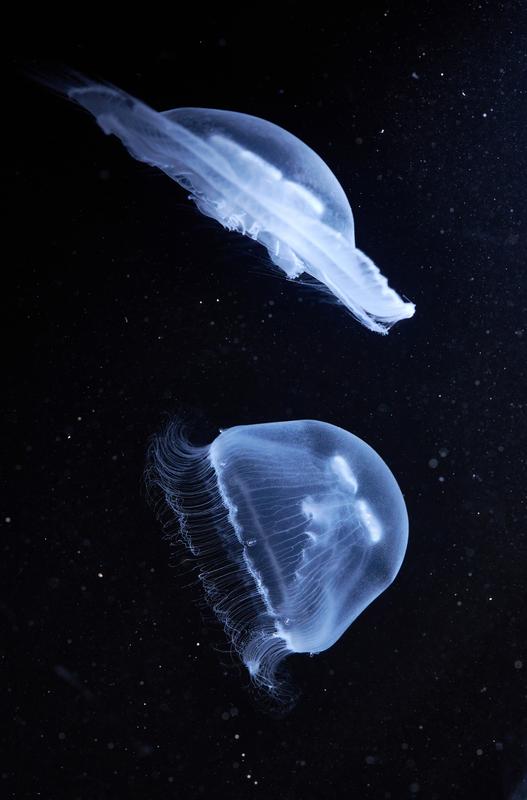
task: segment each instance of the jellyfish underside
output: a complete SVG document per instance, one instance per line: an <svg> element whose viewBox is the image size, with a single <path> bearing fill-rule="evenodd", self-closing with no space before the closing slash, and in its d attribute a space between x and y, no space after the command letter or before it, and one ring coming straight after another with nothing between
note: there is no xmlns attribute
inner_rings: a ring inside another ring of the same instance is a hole
<svg viewBox="0 0 527 800"><path fill-rule="evenodd" d="M68 88L68 95L91 112L106 133L118 136L134 157L160 169L188 190L201 212L218 221L225 227L251 237L266 247L272 261L291 279L305 272L317 280L364 325L375 332L386 333L395 322L413 316L415 305L400 298L371 259L355 246L353 214L343 189L324 161L302 141L271 122L239 112L197 108L179 108L159 113L117 88L79 80L77 85Z"/></svg>
<svg viewBox="0 0 527 800"><path fill-rule="evenodd" d="M335 643L359 614L392 582L404 557L408 525L404 501L395 479L380 457L364 442L344 430L320 421L299 421L241 426L225 430L208 447L193 447L175 423L154 440L150 453L149 480L159 488L170 517L178 523L180 537L197 561L206 598L256 685L278 700L290 696L280 663L291 653L319 653Z"/></svg>

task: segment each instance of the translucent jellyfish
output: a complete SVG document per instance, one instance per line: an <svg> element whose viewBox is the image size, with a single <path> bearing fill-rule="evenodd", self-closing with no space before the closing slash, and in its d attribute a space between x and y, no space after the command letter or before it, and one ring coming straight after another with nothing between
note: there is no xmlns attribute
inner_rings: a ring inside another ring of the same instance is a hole
<svg viewBox="0 0 527 800"><path fill-rule="evenodd" d="M318 653L331 647L365 608L393 582L404 557L408 536L408 520L404 500L395 478L378 454L362 440L341 428L320 421L304 420L239 426L222 431L210 446L193 447L178 424L172 424L154 440L149 453L148 482L160 491L167 524L176 523L180 538L195 558L207 599L256 685L277 699L288 697L280 663L291 653Z"/></svg>
<svg viewBox="0 0 527 800"><path fill-rule="evenodd" d="M375 332L386 333L393 324L414 314L414 304L401 299L371 259L355 246L354 223L351 207L339 182L324 161L297 137L271 122L242 113L202 108L179 108L159 113L119 89L79 78L73 84L59 87L71 98L91 112L104 132L117 135L135 158L159 168L189 191L200 211L218 221L226 228L246 235L266 246L272 262L292 279L306 272L325 287L364 325Z"/></svg>

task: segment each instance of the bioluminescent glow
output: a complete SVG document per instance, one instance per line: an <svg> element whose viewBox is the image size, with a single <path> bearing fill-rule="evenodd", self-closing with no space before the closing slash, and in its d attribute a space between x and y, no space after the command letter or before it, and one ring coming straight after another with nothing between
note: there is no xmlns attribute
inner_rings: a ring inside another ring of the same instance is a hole
<svg viewBox="0 0 527 800"><path fill-rule="evenodd" d="M152 442L147 475L150 484L158 487L171 521L177 522L181 539L195 557L207 598L255 683L279 699L287 694L278 669L283 659L290 653L319 653L334 644L363 610L394 580L404 557L408 536L408 520L404 500L395 478L379 455L361 439L335 426L320 421L305 420L240 426L224 430L209 446L193 447L177 424L172 424Z"/></svg>
<svg viewBox="0 0 527 800"><path fill-rule="evenodd" d="M295 136L269 121L238 112L199 108L178 108L159 113L117 88L79 78L70 85L61 85L61 90L93 114L106 134L116 134L135 158L159 168L185 188L202 212L220 222L225 228L237 231L265 245L273 262L292 280L305 272L322 284L364 325L375 332L386 333L395 322L414 316L415 305L404 300L392 289L373 261L355 246L354 221L350 204L339 182L324 161L310 148Z"/></svg>

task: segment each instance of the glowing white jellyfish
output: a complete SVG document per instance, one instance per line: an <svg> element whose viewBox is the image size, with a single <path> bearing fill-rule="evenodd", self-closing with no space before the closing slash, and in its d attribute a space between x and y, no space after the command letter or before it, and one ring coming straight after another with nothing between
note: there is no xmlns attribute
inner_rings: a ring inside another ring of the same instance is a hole
<svg viewBox="0 0 527 800"><path fill-rule="evenodd" d="M248 236L264 245L272 261L292 279L306 272L326 287L362 324L374 331L385 333L395 322L414 316L415 304L404 300L392 289L373 261L355 246L353 214L343 189L324 161L303 142L279 126L254 116L230 111L196 108L179 108L159 113L117 88L77 78L73 83L60 87L68 96L90 111L104 132L118 136L134 157L159 168L188 190L202 213L217 220L225 227Z"/></svg>
<svg viewBox="0 0 527 800"><path fill-rule="evenodd" d="M174 423L153 440L147 473L149 486L158 488L166 524L177 523L179 537L196 560L206 597L255 683L275 698L288 700L288 686L279 672L282 660L291 653L317 653L331 647L364 609L392 583L403 561L408 539L408 520L404 499L394 477L380 456L362 440L341 428L320 421L304 420L239 426L225 430L207 447L194 447Z"/></svg>

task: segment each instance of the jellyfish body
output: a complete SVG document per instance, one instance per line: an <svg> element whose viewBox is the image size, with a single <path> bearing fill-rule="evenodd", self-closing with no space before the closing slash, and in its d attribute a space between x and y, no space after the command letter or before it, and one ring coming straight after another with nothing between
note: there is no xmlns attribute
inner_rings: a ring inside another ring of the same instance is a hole
<svg viewBox="0 0 527 800"><path fill-rule="evenodd" d="M118 136L133 156L162 170L186 189L201 211L227 228L248 236L265 246L273 263L283 270L290 279L305 272L323 284L364 326L384 334L395 322L413 316L415 308L411 302L406 302L392 289L373 261L355 246L353 214L343 189L325 162L310 148L295 136L271 122L239 112L199 108L179 108L159 113L117 88L79 79L72 85L61 87L71 98L90 111L104 132Z"/></svg>
<svg viewBox="0 0 527 800"><path fill-rule="evenodd" d="M335 426L318 421L304 420L239 426L225 430L207 447L193 447L175 423L154 440L150 453L148 480L159 488L169 516L177 522L181 538L196 559L207 598L256 684L278 698L284 693L278 665L290 653L318 653L332 646L362 611L394 580L404 557L408 535L408 520L404 500L394 477L378 454L359 438Z"/></svg>

